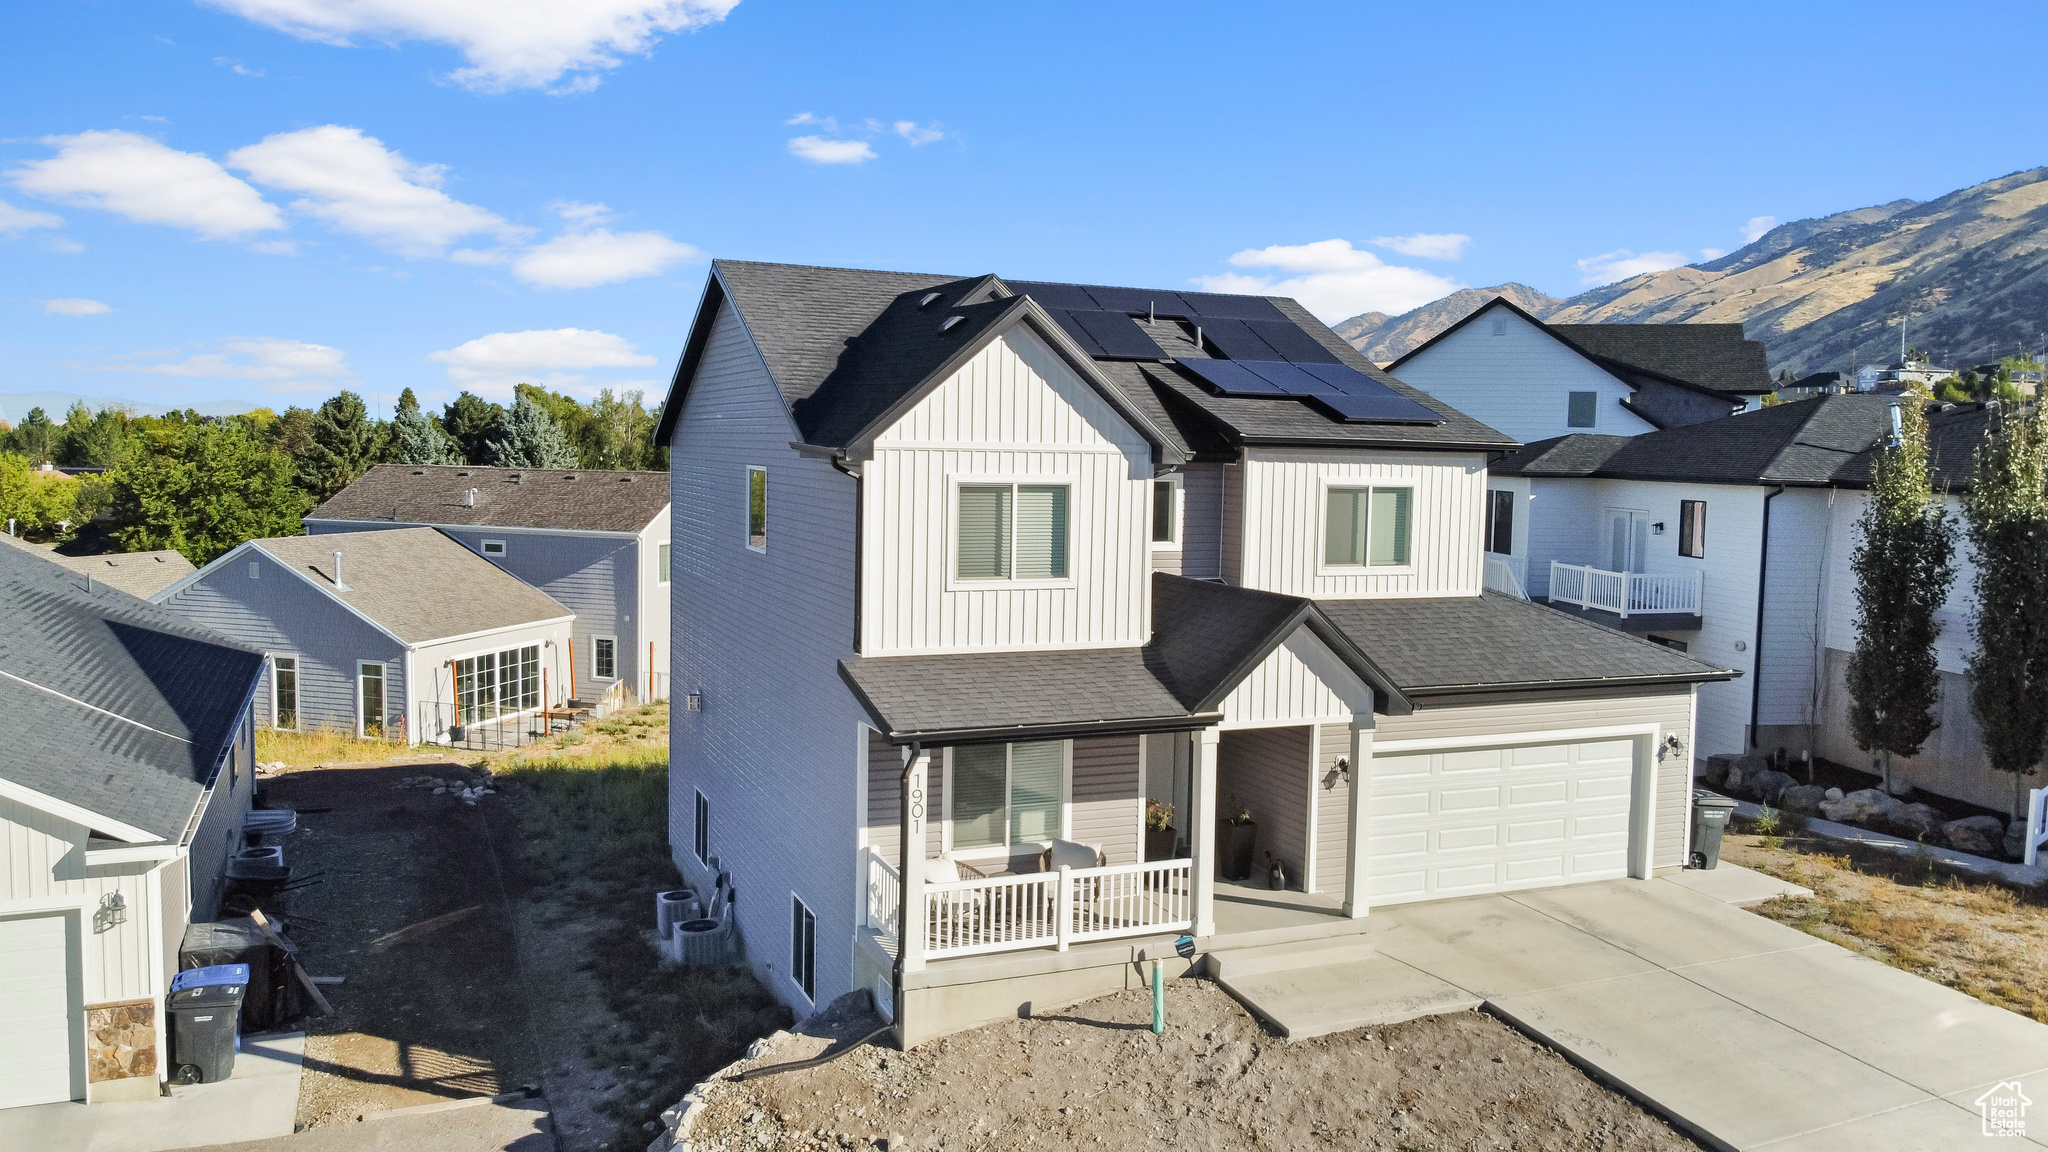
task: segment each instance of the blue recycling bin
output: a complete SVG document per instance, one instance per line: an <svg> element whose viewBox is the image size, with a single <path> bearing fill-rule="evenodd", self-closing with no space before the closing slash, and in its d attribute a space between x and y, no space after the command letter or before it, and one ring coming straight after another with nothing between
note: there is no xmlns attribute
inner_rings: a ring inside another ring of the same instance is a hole
<svg viewBox="0 0 2048 1152"><path fill-rule="evenodd" d="M250 978L250 965L241 963L190 969L176 974L165 1002L169 1023L172 1079L179 1084L214 1083L230 1077L239 1047L239 1015Z"/></svg>

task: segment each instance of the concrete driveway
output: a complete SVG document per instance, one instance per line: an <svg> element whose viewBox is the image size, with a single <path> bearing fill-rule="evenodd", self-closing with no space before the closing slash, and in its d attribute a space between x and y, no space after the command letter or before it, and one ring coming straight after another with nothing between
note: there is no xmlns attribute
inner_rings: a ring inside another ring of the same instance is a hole
<svg viewBox="0 0 2048 1152"><path fill-rule="evenodd" d="M1942 1152L1988 1145L1975 1100L2003 1082L2048 1093L2048 1027L1755 915L1700 889L1702 873L1665 878L1623 881L1375 910L1367 936L1378 956L1325 969L1249 978L1231 990L1268 1018L1305 1018L1312 1005L1282 1001L1364 981L1398 987L1401 1006L1435 999L1452 1006L1464 993L1652 1107L1714 1148L1782 1152ZM2048 1146L2048 1095L2038 1124L2028 1124L2028 1137L1998 1146ZM1745 888L1739 868L1705 886Z"/></svg>

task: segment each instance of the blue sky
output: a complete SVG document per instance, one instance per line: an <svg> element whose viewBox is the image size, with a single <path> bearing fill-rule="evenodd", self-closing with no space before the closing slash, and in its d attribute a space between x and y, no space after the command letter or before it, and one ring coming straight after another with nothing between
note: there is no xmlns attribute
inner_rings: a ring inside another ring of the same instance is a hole
<svg viewBox="0 0 2048 1152"><path fill-rule="evenodd" d="M307 405L347 386L386 406L402 387L439 401L465 386L502 400L517 379L587 395L604 386L663 390L711 257L1294 294L1330 322L1369 308L1398 312L1453 288L1520 280L1554 295L1741 245L1759 217L1789 220L1905 197L1923 199L2047 160L2037 143L2043 98L2010 47L2041 43L2048 21L2039 5L1732 4L1669 10L1633 5L801 4L773 0L14 0L0 29L0 393L55 391L124 398L151 409L216 399Z"/></svg>

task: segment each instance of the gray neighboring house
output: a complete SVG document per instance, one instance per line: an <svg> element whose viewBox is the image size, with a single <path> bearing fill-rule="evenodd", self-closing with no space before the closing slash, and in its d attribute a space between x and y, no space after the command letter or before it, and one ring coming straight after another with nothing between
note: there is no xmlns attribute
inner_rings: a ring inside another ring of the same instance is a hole
<svg viewBox="0 0 2048 1152"><path fill-rule="evenodd" d="M254 790L253 702L263 682L264 658L157 607L82 577L32 550L0 547L0 747L0 934L0 1109L66 1101L155 1100L169 1060L162 1050L162 999L188 922L214 917L226 858L239 838Z"/></svg>
<svg viewBox="0 0 2048 1152"><path fill-rule="evenodd" d="M83 576L90 577L96 585L103 584L140 599L147 599L196 570L190 561L174 550L72 556L63 554L48 546L34 544L0 532L0 542L41 557Z"/></svg>
<svg viewBox="0 0 2048 1152"><path fill-rule="evenodd" d="M668 473L378 464L305 518L308 534L408 526L433 526L499 567L555 598L575 613L573 683L576 696L594 701L616 683L638 701L668 696L670 628L669 567L670 498Z"/></svg>
<svg viewBox="0 0 2048 1152"><path fill-rule="evenodd" d="M413 743L449 741L452 727L522 716L566 699L567 640L575 617L559 602L498 568L434 528L414 528L251 540L153 598L155 602L270 656L271 671L256 707L257 722L286 730L336 729L358 735L389 735Z"/></svg>

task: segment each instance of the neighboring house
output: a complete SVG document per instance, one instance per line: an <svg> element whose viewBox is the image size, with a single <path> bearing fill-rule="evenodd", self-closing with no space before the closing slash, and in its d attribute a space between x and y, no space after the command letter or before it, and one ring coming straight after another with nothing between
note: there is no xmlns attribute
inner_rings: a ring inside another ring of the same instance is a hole
<svg viewBox="0 0 2048 1152"><path fill-rule="evenodd" d="M148 604L22 550L0 546L0 741L8 750L0 758L0 1108L75 1100L155 1099L168 1064L162 1003L188 923L213 918L227 854L237 843L254 788L253 701L262 683L263 657Z"/></svg>
<svg viewBox="0 0 2048 1152"><path fill-rule="evenodd" d="M563 673L573 670L575 696L594 700L616 683L637 700L666 698L668 691L670 635L669 557L670 547L669 476L660 472L519 469L387 464L375 466L304 519L309 534L421 525L435 527L499 567L552 596L576 615L573 637L575 661L562 663Z"/></svg>
<svg viewBox="0 0 2048 1152"><path fill-rule="evenodd" d="M722 869L737 889L736 921L754 971L801 1014L857 989L896 1011L907 1041L1124 986L1137 959L1188 933L1202 952L1360 930L1371 906L1633 875L1686 862L1694 687L1726 669L1518 599L1481 592L1489 458L1515 446L1508 438L1378 370L1292 300L716 261L657 430L674 459L676 690L691 702L673 716L670 826L677 865L706 892ZM1245 811L1294 893L1251 892L1217 882L1219 818ZM1176 853L1146 859L1146 801L1173 803Z"/></svg>
<svg viewBox="0 0 2048 1152"><path fill-rule="evenodd" d="M1759 406L1761 397L1774 389L1761 343L1746 339L1739 324L1546 324L1505 299L1497 298L1387 367L1394 376L1523 443L1583 432L1625 436L1716 419Z"/></svg>
<svg viewBox="0 0 2048 1152"><path fill-rule="evenodd" d="M1890 398L1863 395L1831 395L1773 406L1716 421L1630 437L1575 435L1534 443L1493 465L1488 481L1513 523L1502 552L1532 597L1744 673L1740 679L1703 686L1699 693L1697 755L1702 756L1786 743L1786 727L1809 724L1818 711L1814 665L1821 591L1835 560L1828 529L1841 496L1832 486L1837 470L1889 428ZM1811 742L1792 740L1795 757Z"/></svg>
<svg viewBox="0 0 2048 1152"><path fill-rule="evenodd" d="M327 730L416 742L448 741L457 726L523 723L567 698L568 644L573 616L567 608L431 527L251 540L157 595L154 602L270 656L271 671L257 704L258 723L285 730Z"/></svg>
<svg viewBox="0 0 2048 1152"><path fill-rule="evenodd" d="M1781 401L1789 401L1830 394L1847 394L1858 390L1855 379L1846 373L1831 370L1812 373L1780 387L1776 394Z"/></svg>
<svg viewBox="0 0 2048 1152"><path fill-rule="evenodd" d="M145 600L196 570L189 560L175 550L73 556L62 554L49 547L32 544L0 532L0 542L42 557L90 579L97 585L102 584Z"/></svg>

